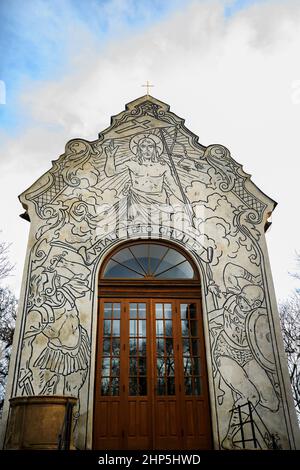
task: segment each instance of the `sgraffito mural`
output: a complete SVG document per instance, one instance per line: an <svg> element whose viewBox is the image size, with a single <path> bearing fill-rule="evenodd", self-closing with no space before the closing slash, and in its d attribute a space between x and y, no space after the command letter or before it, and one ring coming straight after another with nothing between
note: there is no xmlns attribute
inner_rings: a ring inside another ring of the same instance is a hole
<svg viewBox="0 0 300 470"><path fill-rule="evenodd" d="M184 121L169 111L169 106L147 95L127 105L126 110L113 118L110 127L101 133L96 141L72 140L50 170L28 190L21 195L21 201L28 212L32 225L20 330L11 395L56 394L72 395L79 399L73 416L78 448L85 448L89 441L87 424L92 414L92 375L95 359L92 355L93 333L97 315L96 299L98 270L104 255L122 240L147 238L171 240L190 252L198 264L204 301L203 311L208 327L207 347L210 351L208 367L211 377L212 419L215 423L215 445L223 449L253 448L254 439L259 448L292 448L294 444L288 415L284 403L286 399L280 364L276 359L277 349L264 248L261 242L266 221L275 203L260 192L230 155L229 151L221 145L202 146L195 135L185 128ZM241 426L248 419L251 425Z"/></svg>

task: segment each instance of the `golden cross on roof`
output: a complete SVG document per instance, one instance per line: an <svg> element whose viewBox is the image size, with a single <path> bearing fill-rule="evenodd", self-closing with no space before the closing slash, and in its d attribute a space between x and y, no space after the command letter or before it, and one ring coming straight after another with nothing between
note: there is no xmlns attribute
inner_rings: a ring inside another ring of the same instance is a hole
<svg viewBox="0 0 300 470"><path fill-rule="evenodd" d="M146 84L140 86L145 87L147 87L147 94L149 97L149 89L150 87L154 87L154 85L151 85L148 80L147 80Z"/></svg>

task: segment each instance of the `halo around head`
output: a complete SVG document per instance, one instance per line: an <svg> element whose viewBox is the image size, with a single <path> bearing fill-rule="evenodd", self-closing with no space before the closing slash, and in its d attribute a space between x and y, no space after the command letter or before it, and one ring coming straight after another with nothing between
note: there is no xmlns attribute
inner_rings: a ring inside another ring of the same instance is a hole
<svg viewBox="0 0 300 470"><path fill-rule="evenodd" d="M157 152L159 156L163 153L163 144L160 138L154 134L140 134L132 137L129 144L130 149L132 153L136 155L138 150L138 146L140 141L145 139L149 139L153 141L155 145Z"/></svg>

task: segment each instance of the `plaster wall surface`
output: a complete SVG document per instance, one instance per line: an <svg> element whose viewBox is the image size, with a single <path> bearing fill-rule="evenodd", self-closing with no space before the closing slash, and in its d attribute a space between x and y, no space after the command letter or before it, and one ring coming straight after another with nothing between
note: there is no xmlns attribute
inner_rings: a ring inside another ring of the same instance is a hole
<svg viewBox="0 0 300 470"><path fill-rule="evenodd" d="M150 239L170 241L188 252L198 267L200 275L214 448L234 449L238 417L234 407L247 405L241 410L245 417L250 405L260 447L267 450L275 443L281 449L299 449L299 437L291 393L264 233L266 222L275 204L252 183L249 176L222 145L201 146L197 136L184 127L184 121L169 111L169 106L149 96L144 96L127 105L126 110L113 117L109 128L103 131L93 143L78 138L67 143L65 153L53 162L53 167L19 197L31 220L27 253L3 419L2 434L4 438L9 407L8 398L22 395L70 395L80 399L74 415L76 446L81 449L92 448L94 382L98 300L98 275L102 262L112 249L128 240ZM252 441L245 446L253 449Z"/></svg>

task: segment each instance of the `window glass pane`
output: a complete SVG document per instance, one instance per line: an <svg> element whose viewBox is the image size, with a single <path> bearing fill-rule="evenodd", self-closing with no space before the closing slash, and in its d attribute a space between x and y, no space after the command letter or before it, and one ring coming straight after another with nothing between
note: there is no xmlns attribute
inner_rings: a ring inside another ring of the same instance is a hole
<svg viewBox="0 0 300 470"><path fill-rule="evenodd" d="M155 307L156 318L158 319L163 318L163 309L162 304L156 304Z"/></svg>
<svg viewBox="0 0 300 470"><path fill-rule="evenodd" d="M178 252L173 249L169 249L167 253L164 257L157 270L156 271L156 275L157 275L163 271L170 268L175 265L185 260L185 257L183 256Z"/></svg>
<svg viewBox="0 0 300 470"><path fill-rule="evenodd" d="M192 378L190 377L185 377L185 394L187 395L191 395L193 394L192 385Z"/></svg>
<svg viewBox="0 0 300 470"><path fill-rule="evenodd" d="M195 356L199 356L200 354L199 345L200 347L199 342L199 340L192 340L192 355Z"/></svg>
<svg viewBox="0 0 300 470"><path fill-rule="evenodd" d="M130 303L130 318L137 318L137 304L135 303Z"/></svg>
<svg viewBox="0 0 300 470"><path fill-rule="evenodd" d="M182 304L180 305L181 315L181 319L187 319L188 317L188 304Z"/></svg>
<svg viewBox="0 0 300 470"><path fill-rule="evenodd" d="M165 319L172 319L172 304L164 304L164 315Z"/></svg>
<svg viewBox="0 0 300 470"><path fill-rule="evenodd" d="M175 381L174 377L167 377L167 395L175 395Z"/></svg>
<svg viewBox="0 0 300 470"><path fill-rule="evenodd" d="M120 336L120 320L113 320L113 324L112 335L115 336Z"/></svg>
<svg viewBox="0 0 300 470"><path fill-rule="evenodd" d="M156 245L150 245L150 270L152 274L155 274L155 272L161 260L167 251L169 249L165 246L162 245L158 245L154 244Z"/></svg>
<svg viewBox="0 0 300 470"><path fill-rule="evenodd" d="M110 346L111 342L109 338L104 338L103 343L103 355L105 356L109 356L110 354Z"/></svg>
<svg viewBox="0 0 300 470"><path fill-rule="evenodd" d="M131 250L134 255L146 273L148 273L148 245L146 244L140 244L138 245L134 245L130 247Z"/></svg>
<svg viewBox="0 0 300 470"><path fill-rule="evenodd" d="M119 359L115 358L113 358L112 361L112 366L111 375L115 377L118 377L119 375L119 369L120 371L119 364Z"/></svg>
<svg viewBox="0 0 300 470"><path fill-rule="evenodd" d="M111 395L115 395L113 396L119 395L119 378L112 378L111 381Z"/></svg>
<svg viewBox="0 0 300 470"><path fill-rule="evenodd" d="M120 319L120 303L114 303L113 306L113 318L118 319Z"/></svg>
<svg viewBox="0 0 300 470"><path fill-rule="evenodd" d="M166 320L165 323L165 336L172 336L172 320Z"/></svg>
<svg viewBox="0 0 300 470"><path fill-rule="evenodd" d="M138 386L137 377L131 377L129 380L129 395L133 396L137 396L138 394Z"/></svg>
<svg viewBox="0 0 300 470"><path fill-rule="evenodd" d="M104 336L110 336L111 334L111 320L104 320Z"/></svg>
<svg viewBox="0 0 300 470"><path fill-rule="evenodd" d="M168 338L164 341L166 341L166 354L169 356L174 354L173 345L173 340L172 338Z"/></svg>
<svg viewBox="0 0 300 470"><path fill-rule="evenodd" d="M185 257L180 253L173 249L170 249L164 258L165 262L168 262L170 266L177 264L185 260Z"/></svg>
<svg viewBox="0 0 300 470"><path fill-rule="evenodd" d="M193 374L196 375L200 375L200 359L199 357L195 357L194 359L193 357Z"/></svg>
<svg viewBox="0 0 300 470"><path fill-rule="evenodd" d="M137 338L130 338L130 353L131 357L132 355L136 355L137 353Z"/></svg>
<svg viewBox="0 0 300 470"><path fill-rule="evenodd" d="M196 304L190 304L190 317L191 319L195 319L197 318L196 313Z"/></svg>
<svg viewBox="0 0 300 470"><path fill-rule="evenodd" d="M184 370L184 374L185 376L192 375L192 362L190 357L184 357L183 360Z"/></svg>
<svg viewBox="0 0 300 470"><path fill-rule="evenodd" d="M157 320L156 323L156 335L159 336L164 336L163 324L163 320Z"/></svg>
<svg viewBox="0 0 300 470"><path fill-rule="evenodd" d="M169 376L174 376L175 374L175 367L174 358L173 356L169 356L166 360L166 375Z"/></svg>
<svg viewBox="0 0 300 470"><path fill-rule="evenodd" d="M139 360L139 375L144 375L144 377L147 373L146 364L146 357L140 357Z"/></svg>
<svg viewBox="0 0 300 470"><path fill-rule="evenodd" d="M112 259L119 262L119 263L123 264L127 267L132 269L137 272L143 276L145 275L144 271L143 270L128 248L126 248L119 251L119 252L114 255Z"/></svg>
<svg viewBox="0 0 300 470"><path fill-rule="evenodd" d="M113 259L122 264L124 264L130 267L130 262L132 261L133 257L128 248L124 248L117 252L112 258ZM135 270L135 267L134 268Z"/></svg>
<svg viewBox="0 0 300 470"><path fill-rule="evenodd" d="M157 339L156 342L156 354L159 356L163 356L164 354L164 339Z"/></svg>
<svg viewBox="0 0 300 470"><path fill-rule="evenodd" d="M142 339L139 339L139 355L141 356L146 355L146 338Z"/></svg>
<svg viewBox="0 0 300 470"><path fill-rule="evenodd" d="M189 324L188 320L182 320L181 323L182 332L182 336L187 336L188 338L189 334Z"/></svg>
<svg viewBox="0 0 300 470"><path fill-rule="evenodd" d="M139 303L138 306L138 310L139 318L141 319L145 319L146 317L146 304L144 303Z"/></svg>
<svg viewBox="0 0 300 470"><path fill-rule="evenodd" d="M194 273L193 269L188 261L186 261L181 264L170 269L157 275L158 278L163 279L193 279Z"/></svg>
<svg viewBox="0 0 300 470"><path fill-rule="evenodd" d="M146 394L147 396L147 378L145 377L140 377L139 382L139 395L145 396Z"/></svg>
<svg viewBox="0 0 300 470"><path fill-rule="evenodd" d="M123 265L123 266L119 264L112 260L110 260L107 265L105 269L103 277L106 278L143 278L144 276L133 271Z"/></svg>
<svg viewBox="0 0 300 470"><path fill-rule="evenodd" d="M112 355L115 356L119 356L120 354L120 338L112 338Z"/></svg>
<svg viewBox="0 0 300 470"><path fill-rule="evenodd" d="M111 318L112 316L112 303L104 303L104 318Z"/></svg>
<svg viewBox="0 0 300 470"><path fill-rule="evenodd" d="M133 336L137 336L137 320L130 320L130 334L131 338Z"/></svg>
<svg viewBox="0 0 300 470"><path fill-rule="evenodd" d="M108 357L104 357L102 361L102 371L101 375L104 377L106 377L110 376L110 358Z"/></svg>
<svg viewBox="0 0 300 470"><path fill-rule="evenodd" d="M139 320L139 336L141 336L145 337L146 335L146 320Z"/></svg>
<svg viewBox="0 0 300 470"><path fill-rule="evenodd" d="M182 340L183 350L183 354L185 355L189 355L190 353L190 348L189 339L187 339L183 338Z"/></svg>
<svg viewBox="0 0 300 470"><path fill-rule="evenodd" d="M104 379L104 376L101 380L101 394L104 395L109 395L109 388L110 390L109 383L110 379L105 377Z"/></svg>
<svg viewBox="0 0 300 470"><path fill-rule="evenodd" d="M157 395L165 395L165 379L163 378L158 378L157 381Z"/></svg>
<svg viewBox="0 0 300 470"><path fill-rule="evenodd" d="M201 378L199 377L194 377L194 394L197 395L201 395Z"/></svg>
<svg viewBox="0 0 300 470"><path fill-rule="evenodd" d="M130 358L130 362L129 373L131 376L136 376L137 374L137 358Z"/></svg>
<svg viewBox="0 0 300 470"><path fill-rule="evenodd" d="M194 321L190 321L190 332L191 336L198 336L198 324L197 320L192 320Z"/></svg>
<svg viewBox="0 0 300 470"><path fill-rule="evenodd" d="M157 367L157 376L159 377L163 377L165 374L165 365L164 358L162 357L157 357L156 363Z"/></svg>

